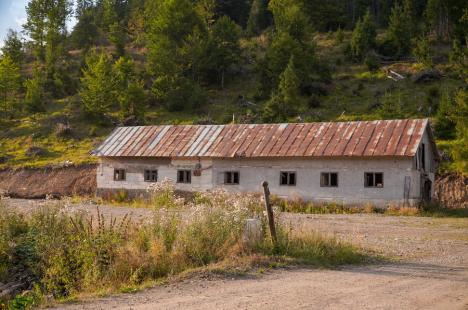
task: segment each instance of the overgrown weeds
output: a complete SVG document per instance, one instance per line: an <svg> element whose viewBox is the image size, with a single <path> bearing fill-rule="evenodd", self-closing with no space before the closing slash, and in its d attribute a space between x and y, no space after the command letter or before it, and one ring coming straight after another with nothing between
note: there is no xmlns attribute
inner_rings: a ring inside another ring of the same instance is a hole
<svg viewBox="0 0 468 310"><path fill-rule="evenodd" d="M327 238L313 232L298 232L278 224L279 246L274 248L265 227L266 221L258 197L241 194L229 194L221 190L197 195L189 202L176 197L170 184L164 183L150 190L155 204L154 218L137 224L128 216L119 219L106 217L97 209L93 216L77 213L71 213L58 204L46 206L26 216L4 209L0 210L0 282L8 282L9 272L15 265L33 276L29 286L35 285L35 289L10 301L10 307L14 303L40 304L45 300L44 296L52 296L54 300L69 299L76 296L128 290L171 276L212 265L234 265L251 257L252 264L260 257L274 261L282 260L291 263L305 263L320 266L334 266L339 264L356 263L364 260L364 255L356 248L332 238ZM263 238L252 244L246 244L243 237L245 221L248 217L261 220Z"/></svg>
<svg viewBox="0 0 468 310"><path fill-rule="evenodd" d="M282 199L273 196L272 203L276 206L283 212L314 214L356 214L360 213L371 214L379 214L397 216L414 216L437 217L468 217L468 209L464 208L453 209L444 207L436 203L422 204L419 206L389 205L384 208L377 208L371 204L359 205L356 206L340 204L335 202L317 204L317 203L304 201L298 198L290 200Z"/></svg>

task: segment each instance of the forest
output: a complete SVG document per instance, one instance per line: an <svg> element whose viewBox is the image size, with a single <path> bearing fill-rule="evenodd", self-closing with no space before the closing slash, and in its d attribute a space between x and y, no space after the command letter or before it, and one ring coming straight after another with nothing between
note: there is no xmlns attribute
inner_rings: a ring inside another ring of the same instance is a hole
<svg viewBox="0 0 468 310"><path fill-rule="evenodd" d="M442 169L467 173L468 140L468 2L461 0L114 0L30 0L26 8L27 20L20 32L10 30L1 49L0 68L0 167L14 167L76 164L94 161L88 154L115 126L154 124L200 124L332 121L430 117L435 130L438 145L446 161ZM67 30L67 22L73 16L76 20L74 27Z"/></svg>

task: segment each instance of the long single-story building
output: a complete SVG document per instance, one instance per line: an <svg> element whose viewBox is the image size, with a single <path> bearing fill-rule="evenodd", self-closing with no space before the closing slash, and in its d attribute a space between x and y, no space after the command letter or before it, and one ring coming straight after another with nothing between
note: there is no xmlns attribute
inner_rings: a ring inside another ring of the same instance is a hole
<svg viewBox="0 0 468 310"><path fill-rule="evenodd" d="M97 173L98 194L127 190L131 194L144 192L150 183L168 178L174 181L178 190L187 191L204 191L219 187L238 192L258 192L262 191L261 182L268 181L271 193L284 198L300 198L310 201L350 204L372 204L376 206L385 206L391 204L414 204L432 199L433 184L439 156L428 119L404 119L398 120L304 123L203 125L174 125L119 127L92 153L101 158Z"/></svg>

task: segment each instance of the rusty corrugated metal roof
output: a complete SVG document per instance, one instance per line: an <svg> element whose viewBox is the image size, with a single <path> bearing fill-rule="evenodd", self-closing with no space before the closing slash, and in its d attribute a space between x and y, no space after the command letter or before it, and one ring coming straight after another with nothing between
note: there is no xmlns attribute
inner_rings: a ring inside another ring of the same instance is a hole
<svg viewBox="0 0 468 310"><path fill-rule="evenodd" d="M366 157L375 156L414 156L420 143L422 136L428 125L428 119L407 119L403 120L388 120L344 122L261 124L199 125L173 125L118 127L110 135L92 154L107 157L214 157L221 158L244 157L337 157L362 156Z"/></svg>

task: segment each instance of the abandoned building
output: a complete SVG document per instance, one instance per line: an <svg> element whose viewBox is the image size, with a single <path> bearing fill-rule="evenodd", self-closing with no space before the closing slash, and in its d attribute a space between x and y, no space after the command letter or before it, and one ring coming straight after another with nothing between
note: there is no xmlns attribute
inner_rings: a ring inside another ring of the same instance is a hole
<svg viewBox="0 0 468 310"><path fill-rule="evenodd" d="M413 204L431 199L435 172L439 156L428 119L339 122L264 124L196 125L175 125L118 127L110 135L92 154L101 157L97 173L98 195L124 190L131 194L144 193L149 184L167 178L174 181L177 189L185 191L203 191L223 186L228 191L261 192L261 181L268 181L271 193L284 198L301 198L305 200L349 204L371 204L377 206L385 206L389 204Z"/></svg>

